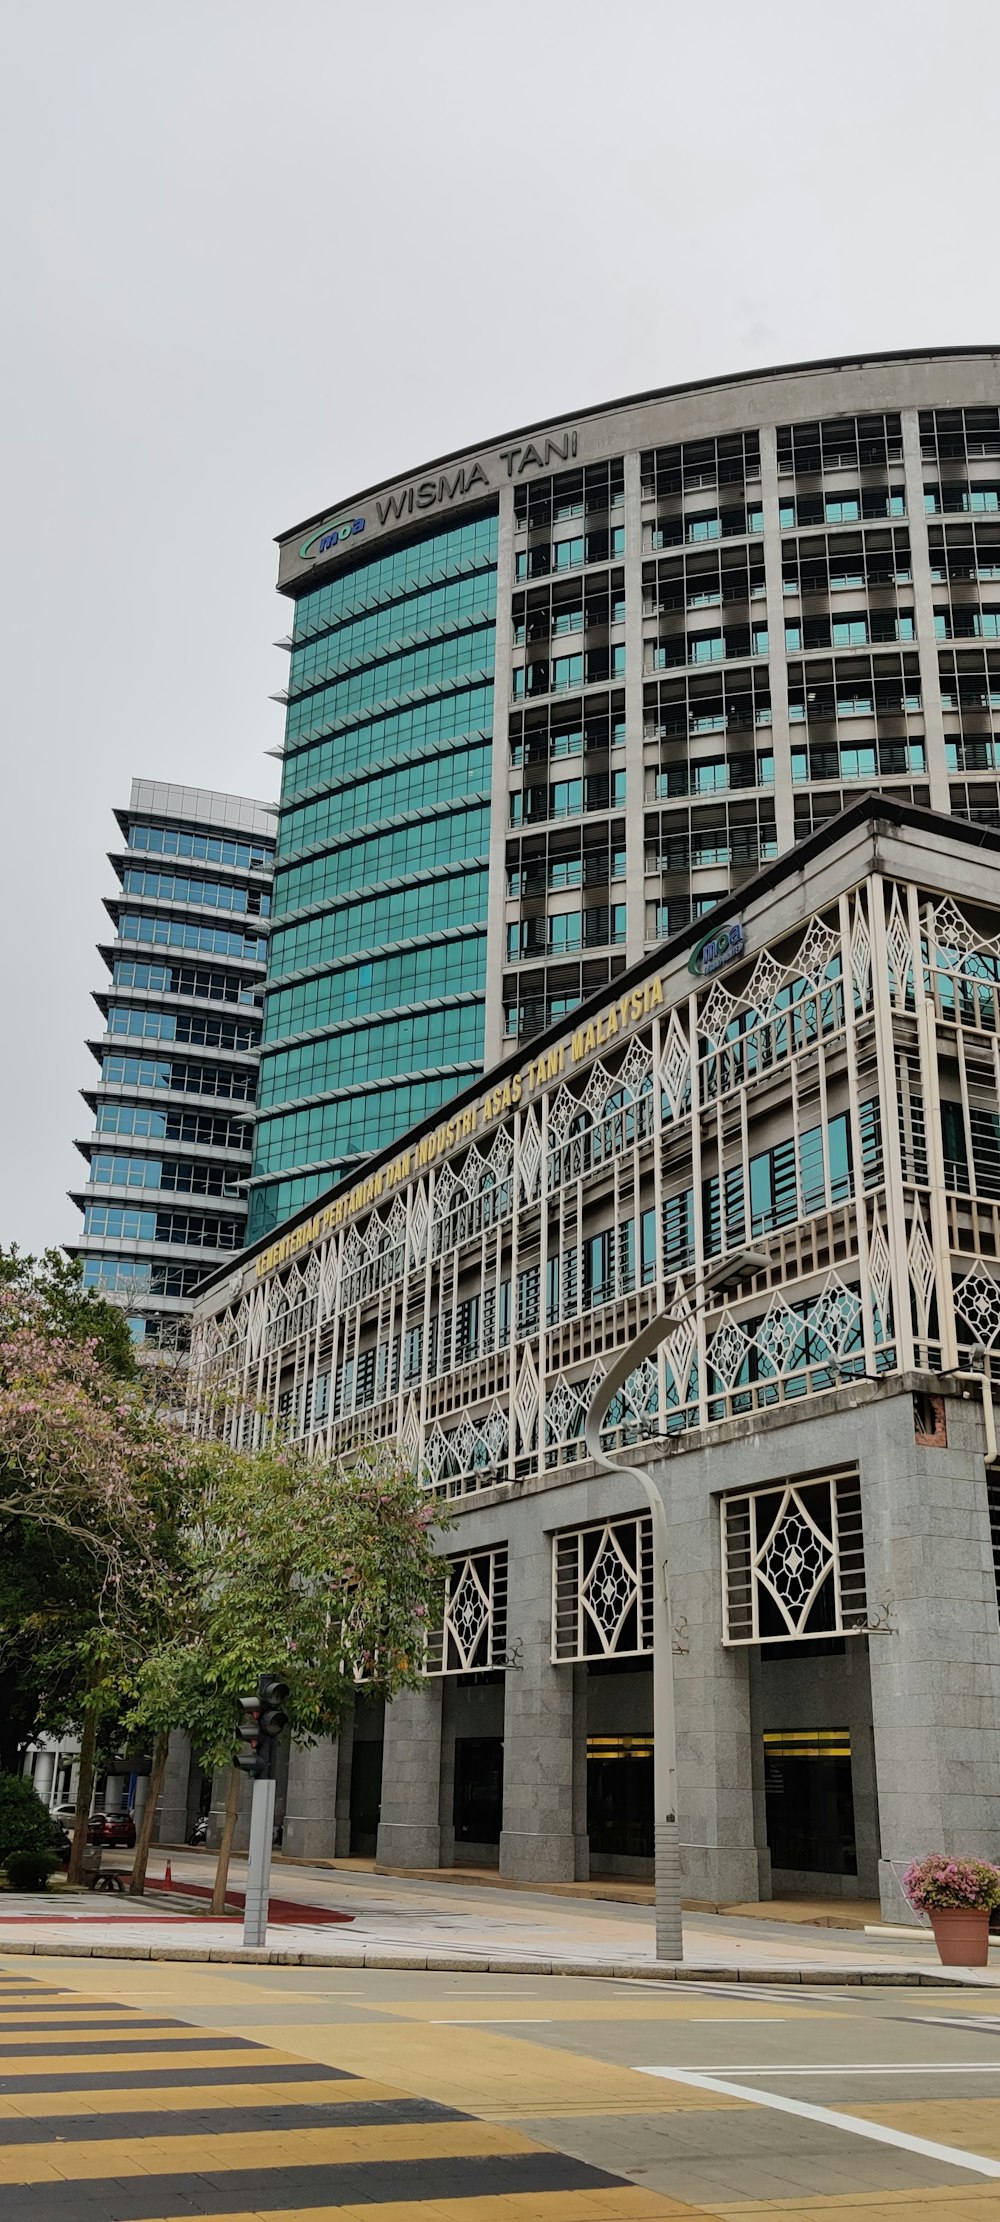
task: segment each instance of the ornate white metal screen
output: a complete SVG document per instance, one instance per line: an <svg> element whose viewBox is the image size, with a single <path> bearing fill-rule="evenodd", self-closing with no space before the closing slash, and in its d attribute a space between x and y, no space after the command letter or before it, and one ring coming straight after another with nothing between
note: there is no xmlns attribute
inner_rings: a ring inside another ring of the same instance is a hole
<svg viewBox="0 0 1000 2222"><path fill-rule="evenodd" d="M867 1616L860 1485L857 1474L848 1474L727 1496L722 1499L724 1642L731 1646L773 1641L794 1641L864 1632Z"/></svg>
<svg viewBox="0 0 1000 2222"><path fill-rule="evenodd" d="M501 1546L451 1561L447 1577L445 1606L442 1627L431 1634L428 1647L427 1673L449 1675L495 1669L506 1665L507 1593L507 1547Z"/></svg>
<svg viewBox="0 0 1000 2222"><path fill-rule="evenodd" d="M658 1354L634 1374L607 1421L609 1443L680 1434L822 1395L863 1377L1000 1359L1000 912L928 891L924 882L873 869L871 848L858 880L798 925L748 954L714 981L696 981L675 965L533 1062L528 1049L518 1081L484 1095L366 1183L312 1240L311 1255L268 1260L265 1276L197 1323L193 1381L202 1424L246 1441L274 1426L334 1457L363 1442L392 1441L439 1495L458 1498L581 1462L583 1413L612 1353L657 1310L670 1309L676 1322ZM732 1256L731 1281L698 1301L699 1279ZM739 1265L748 1246L768 1259L766 1270Z"/></svg>
<svg viewBox="0 0 1000 2222"><path fill-rule="evenodd" d="M553 1544L552 1657L561 1662L639 1655L652 1652L653 1576L651 1522L648 1514L603 1524L599 1523L557 1536Z"/></svg>

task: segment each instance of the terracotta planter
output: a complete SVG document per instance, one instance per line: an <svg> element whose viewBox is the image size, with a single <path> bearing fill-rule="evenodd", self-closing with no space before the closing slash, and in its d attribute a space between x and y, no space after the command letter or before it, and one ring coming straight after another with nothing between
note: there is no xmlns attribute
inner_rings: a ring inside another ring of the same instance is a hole
<svg viewBox="0 0 1000 2222"><path fill-rule="evenodd" d="M986 1966L988 1962L989 1930L990 1913L987 1908L953 1907L930 1910L930 1917L941 1962L947 1966Z"/></svg>

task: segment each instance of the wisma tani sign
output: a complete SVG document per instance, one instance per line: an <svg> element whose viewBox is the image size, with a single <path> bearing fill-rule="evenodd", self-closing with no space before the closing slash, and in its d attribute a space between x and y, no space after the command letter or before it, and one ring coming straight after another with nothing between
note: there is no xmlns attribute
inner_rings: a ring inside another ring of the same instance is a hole
<svg viewBox="0 0 1000 2222"><path fill-rule="evenodd" d="M557 435L546 435L496 451L482 460L477 458L374 496L374 517L328 518L298 546L299 559L309 562L346 551L367 528L377 531L406 523L410 519L496 490L504 480L519 480L525 473L551 469L574 459L578 451L578 432L571 428Z"/></svg>

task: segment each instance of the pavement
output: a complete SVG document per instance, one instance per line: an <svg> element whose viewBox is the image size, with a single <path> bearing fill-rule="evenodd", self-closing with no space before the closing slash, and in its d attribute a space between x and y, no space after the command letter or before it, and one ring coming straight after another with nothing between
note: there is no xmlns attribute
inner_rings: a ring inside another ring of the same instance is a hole
<svg viewBox="0 0 1000 2222"><path fill-rule="evenodd" d="M194 1965L49 1957L44 1964L0 1952L0 2209L4 2222L177 2222L192 2215L239 2222L663 2222L708 2215L725 2222L987 2222L1000 2211L1000 2003L988 1992L693 1983L394 1969Z"/></svg>
<svg viewBox="0 0 1000 2222"><path fill-rule="evenodd" d="M281 1900L281 1920L269 1927L266 1953L276 1961L295 1959L333 1966L465 1967L497 1974L514 1971L676 1979L676 1970L656 1967L651 1906L433 1880L280 1862L273 1870L274 1895ZM685 1976L746 1981L903 1983L987 1988L1000 1984L1000 1940L992 1947L990 1970L942 1971L929 1928L872 1933L692 1910L684 1916ZM241 1959L244 1955L240 1919L214 1920L183 1893L185 1883L204 1888L211 1873L211 1855L185 1849L169 1853L174 1890L138 1900L88 1892L0 1898L0 1949L19 1953ZM244 1888L245 1861L234 1860L230 1877L237 1892ZM164 1854L158 1851L151 1863L150 1883L163 1882Z"/></svg>

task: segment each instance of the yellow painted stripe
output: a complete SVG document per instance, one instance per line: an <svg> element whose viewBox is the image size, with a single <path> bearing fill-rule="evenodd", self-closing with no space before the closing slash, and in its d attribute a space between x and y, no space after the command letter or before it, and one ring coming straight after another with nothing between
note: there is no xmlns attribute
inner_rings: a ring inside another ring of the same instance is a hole
<svg viewBox="0 0 1000 2222"><path fill-rule="evenodd" d="M335 2222L335 2216L343 2216L345 2222L683 2222L683 2218L698 2218L702 2222L708 2210L645 2189L624 2185L619 2188L603 2187L589 2192L483 2195L467 2198L352 2204L345 2208L295 2208L274 2214L268 2209L266 2222ZM711 2208L712 2216L780 2215L783 2222L810 2222L833 2201L803 2204L798 2200ZM213 2222L262 2222L260 2210L236 2210L213 2217ZM879 2206L870 2202L858 2208L859 2222L878 2222ZM191 2222L190 2212L185 2214L150 2218L150 2222ZM941 2222L951 2222L951 2212Z"/></svg>
<svg viewBox="0 0 1000 2222"><path fill-rule="evenodd" d="M0 2051L8 2051L19 2036L23 2035L40 2042L49 2030L56 2036L62 2031L75 2036L79 2034L97 2037L104 2033L125 2043L132 2034L144 2036L157 2033L169 2027L173 2035L183 2033L176 2025L181 2018L165 2007L159 2012L150 2011L148 2015L120 2007L101 2012L91 2008L67 2008L46 2012L39 2006L25 2009L16 2015L0 2013ZM200 2036L206 2032L198 2026L195 2032Z"/></svg>
<svg viewBox="0 0 1000 2222"><path fill-rule="evenodd" d="M608 1988L607 1998L531 1997L521 2000L447 1998L439 1999L411 1998L371 2001L378 2011L400 2020L438 2022L455 2026L462 2022L501 2027L508 2018L526 2028L529 2022L641 2020L724 2021L806 2020L836 2018L832 2010L759 2000L701 1997L696 1994L670 1995L670 1985L663 1985L663 1995ZM336 2011L330 2011L329 2021L337 2022Z"/></svg>
<svg viewBox="0 0 1000 2222"><path fill-rule="evenodd" d="M402 2092L419 2095L479 2116L504 2119L525 2114L558 2116L584 2111L612 2114L623 2109L650 2113L647 2079L636 2070L499 2030L439 2027L430 2032L419 2024L386 2021L378 2024L285 2024L279 2027L246 2026L245 2035L258 2041L286 2044L302 2056L356 2073L387 2077ZM660 2086L653 2111L737 2108L752 2102L726 2099L684 2085Z"/></svg>
<svg viewBox="0 0 1000 2222"><path fill-rule="evenodd" d="M62 2178L103 2180L162 2173L216 2173L234 2169L278 2170L295 2166L475 2157L532 2153L540 2149L534 2142L498 2123L461 2121L410 2125L382 2123L368 2127L308 2129L176 2136L159 2143L155 2137L76 2142L71 2139L54 2144L0 2147L0 2185L27 2185Z"/></svg>
<svg viewBox="0 0 1000 2222"><path fill-rule="evenodd" d="M236 2066L260 2067L263 2075L271 2065L301 2064L302 2055L264 2048L254 2051L243 2049L205 2051L194 2037L190 2048L181 2045L164 2052L151 2051L139 2053L125 2049L120 2052L88 2056L79 2050L67 2055L60 2052L55 2041L51 2054L43 2051L30 2056L14 2051L0 2056L0 2074L69 2074L91 2070L99 2074L144 2073L149 2070L201 2068L210 2071Z"/></svg>
<svg viewBox="0 0 1000 2222"><path fill-rule="evenodd" d="M134 2087L53 2092L44 2090L0 2096L0 2146L3 2143L3 2121L52 2117L66 2118L127 2113L202 2111L261 2104L281 2106L379 2102L400 2097L398 2088L367 2079L322 2080L281 2083L268 2082L266 2068L259 2081L150 2088Z"/></svg>
<svg viewBox="0 0 1000 2222"><path fill-rule="evenodd" d="M851 2105L840 2107L841 2112L913 2135L932 2139L941 2145L954 2145L989 2159L1000 2159L1000 2101L995 2099L929 2098L881 2105ZM1000 2188L994 2185L994 2199Z"/></svg>

